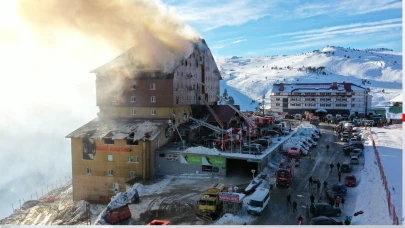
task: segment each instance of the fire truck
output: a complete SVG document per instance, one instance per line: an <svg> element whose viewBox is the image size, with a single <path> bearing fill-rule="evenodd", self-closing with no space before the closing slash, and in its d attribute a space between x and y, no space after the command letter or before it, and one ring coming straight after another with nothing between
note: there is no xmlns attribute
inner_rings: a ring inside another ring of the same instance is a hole
<svg viewBox="0 0 405 228"><path fill-rule="evenodd" d="M293 176L294 173L295 161L294 159L289 160L287 159L283 159L280 163L276 172L276 186L279 187L281 186L288 187L290 186Z"/></svg>
<svg viewBox="0 0 405 228"><path fill-rule="evenodd" d="M300 155L301 153L299 148L297 147L292 147L287 150L287 159L290 160L294 160L295 162L295 166L299 166L300 164Z"/></svg>

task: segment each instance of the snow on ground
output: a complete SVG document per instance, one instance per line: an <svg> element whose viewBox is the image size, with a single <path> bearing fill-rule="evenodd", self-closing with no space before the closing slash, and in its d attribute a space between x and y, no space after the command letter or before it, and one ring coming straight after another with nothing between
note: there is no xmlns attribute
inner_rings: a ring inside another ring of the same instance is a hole
<svg viewBox="0 0 405 228"><path fill-rule="evenodd" d="M391 201L394 205L396 207L396 211L401 223L402 211L402 157L402 151L403 133L402 129L398 129L372 128L372 132L376 147L379 152L381 161L388 183L389 190L391 191ZM395 191L392 191L394 187Z"/></svg>
<svg viewBox="0 0 405 228"><path fill-rule="evenodd" d="M360 181L357 187L355 187L353 195L357 196L355 208L354 212L360 211L360 210L364 211L364 214L352 217L352 224L355 225L371 224L376 225L391 225L393 220L389 217L385 191L380 176L379 170L371 142L369 140L365 142L364 156L365 158L365 163L364 168L361 173ZM350 199L347 200L350 202Z"/></svg>
<svg viewBox="0 0 405 228"><path fill-rule="evenodd" d="M226 58L220 58L216 60L221 72L222 79L221 84L221 95L226 88L230 97L234 97L235 103L241 105L241 109L254 110L263 95L266 95L265 104L270 104L270 100L269 96L272 89L272 84L282 82L286 83L323 82L349 82L370 88L373 96L373 106L389 104L389 100L397 96L402 92L402 54L386 50L382 51L370 50L361 50L346 48L329 46L318 52L314 52L302 53L294 55L284 56L240 57ZM325 75L321 74L306 72L303 67L311 67L325 67ZM369 81L364 85L362 85L362 79ZM251 100L257 100L253 104ZM380 92L384 89L384 93Z"/></svg>

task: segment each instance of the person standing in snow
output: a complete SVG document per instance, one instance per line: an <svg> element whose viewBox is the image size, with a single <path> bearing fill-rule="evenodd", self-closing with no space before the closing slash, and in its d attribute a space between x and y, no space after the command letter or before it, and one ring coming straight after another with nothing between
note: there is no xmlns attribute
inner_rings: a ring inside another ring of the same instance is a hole
<svg viewBox="0 0 405 228"><path fill-rule="evenodd" d="M313 194L311 194L310 198L312 205L314 202L315 198Z"/></svg>
<svg viewBox="0 0 405 228"><path fill-rule="evenodd" d="M318 179L317 184L317 191L321 190L320 189L321 183L320 184L320 179Z"/></svg>
<svg viewBox="0 0 405 228"><path fill-rule="evenodd" d="M334 165L332 161L330 164L330 174L332 172Z"/></svg>
<svg viewBox="0 0 405 228"><path fill-rule="evenodd" d="M297 202L294 200L292 204L293 210L293 212L297 212Z"/></svg>
<svg viewBox="0 0 405 228"><path fill-rule="evenodd" d="M344 208L344 206L345 200L343 196L341 200L342 208Z"/></svg>
<svg viewBox="0 0 405 228"><path fill-rule="evenodd" d="M326 179L323 183L324 190L325 189L327 189L328 182L327 184Z"/></svg>
<svg viewBox="0 0 405 228"><path fill-rule="evenodd" d="M336 166L339 172L340 169L340 165L341 166L339 162L336 164Z"/></svg>
<svg viewBox="0 0 405 228"><path fill-rule="evenodd" d="M290 195L292 192L293 190L290 185L287 190L287 193Z"/></svg>
<svg viewBox="0 0 405 228"><path fill-rule="evenodd" d="M309 179L309 187L311 187L313 182L312 176L310 176Z"/></svg>
<svg viewBox="0 0 405 228"><path fill-rule="evenodd" d="M335 206L339 208L340 200L339 196L338 195L335 201Z"/></svg>
<svg viewBox="0 0 405 228"><path fill-rule="evenodd" d="M338 180L340 183L341 179L341 172L339 170L338 175Z"/></svg>
<svg viewBox="0 0 405 228"><path fill-rule="evenodd" d="M291 205L291 195L289 195L291 194L287 195L287 206L290 205Z"/></svg>

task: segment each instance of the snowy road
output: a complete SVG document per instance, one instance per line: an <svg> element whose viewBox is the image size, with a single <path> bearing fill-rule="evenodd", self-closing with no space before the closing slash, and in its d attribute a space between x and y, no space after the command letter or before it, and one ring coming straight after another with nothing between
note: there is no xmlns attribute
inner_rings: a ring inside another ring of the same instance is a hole
<svg viewBox="0 0 405 228"><path fill-rule="evenodd" d="M270 203L263 216L257 218L252 224L269 225L296 225L298 214L302 214L304 217L304 224L309 224L309 220L306 216L306 208L303 207L309 203L310 190L308 184L308 180L310 176L316 179L320 179L322 184L326 178L329 187L338 181L337 169L336 165L330 174L330 166L331 161L335 164L338 162L342 163L349 159L342 152L343 143L339 142L332 131L332 126L323 123L319 126L323 133L322 137L320 138L316 147L311 148L312 154L312 159L307 158L303 158L300 165L296 170L292 186L293 190L292 196L292 200L297 201L298 207L298 212L293 214L291 206L287 208L287 192L285 188L275 188L272 194ZM356 187L348 190L345 206L342 214L339 219L343 220L346 215L353 215L356 197L357 194L352 194L352 193ZM352 174L358 176L362 168L362 163L361 165L355 166ZM326 152L326 145L329 144L331 148L329 152ZM346 174L342 174L342 178L340 183L342 183ZM320 194L315 194L315 196L317 202ZM360 160L364 165L364 157ZM274 177L275 168L272 173L272 177ZM321 184L321 193L323 188Z"/></svg>

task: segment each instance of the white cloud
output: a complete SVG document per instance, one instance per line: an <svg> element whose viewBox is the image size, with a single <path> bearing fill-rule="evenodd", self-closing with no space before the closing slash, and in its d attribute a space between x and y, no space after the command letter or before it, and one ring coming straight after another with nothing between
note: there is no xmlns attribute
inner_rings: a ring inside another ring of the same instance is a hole
<svg viewBox="0 0 405 228"><path fill-rule="evenodd" d="M221 1L199 0L191 0L179 5L175 7L181 17L188 22L195 23L201 26L204 31L211 30L219 27L240 25L252 20L256 20L269 15L271 8L277 4L277 1L254 0L236 1Z"/></svg>
<svg viewBox="0 0 405 228"><path fill-rule="evenodd" d="M246 39L241 39L239 40L233 41L232 43L234 44L244 42L248 40Z"/></svg>

